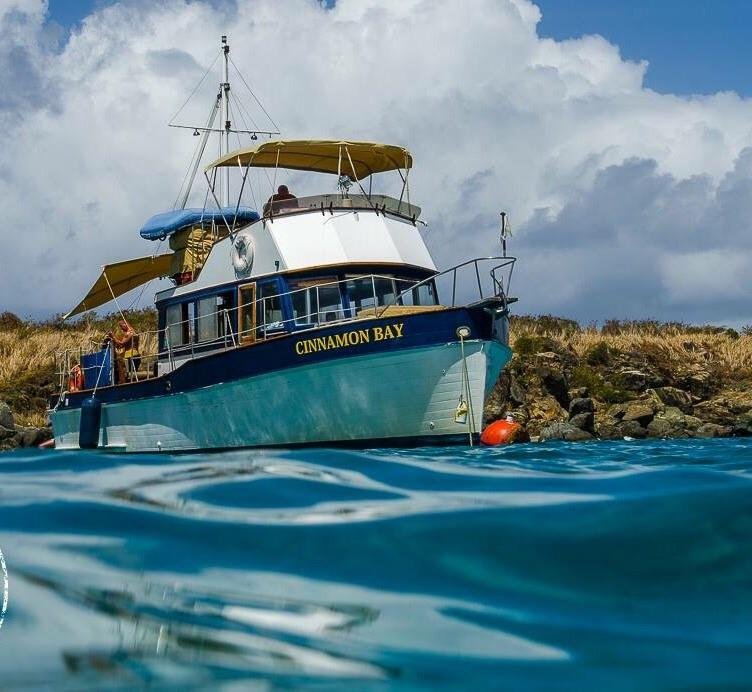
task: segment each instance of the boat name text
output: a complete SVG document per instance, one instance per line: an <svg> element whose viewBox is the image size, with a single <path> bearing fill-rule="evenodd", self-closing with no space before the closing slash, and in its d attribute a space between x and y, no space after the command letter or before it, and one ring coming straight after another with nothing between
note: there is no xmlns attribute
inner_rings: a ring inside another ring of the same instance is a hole
<svg viewBox="0 0 752 692"><path fill-rule="evenodd" d="M295 350L298 355L304 355L339 348L355 346L366 343L377 342L385 340L402 338L404 323L390 325L369 327L371 328L353 330L339 334L300 340L295 343Z"/></svg>

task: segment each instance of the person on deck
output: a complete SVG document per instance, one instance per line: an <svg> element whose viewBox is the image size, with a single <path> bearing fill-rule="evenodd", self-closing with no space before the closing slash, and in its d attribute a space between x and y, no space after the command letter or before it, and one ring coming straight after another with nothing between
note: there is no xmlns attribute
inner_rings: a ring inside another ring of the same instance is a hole
<svg viewBox="0 0 752 692"><path fill-rule="evenodd" d="M71 362L72 367L69 373L68 392L78 392L83 390L84 386L84 375L81 367L77 359L73 358Z"/></svg>
<svg viewBox="0 0 752 692"><path fill-rule="evenodd" d="M280 185L277 192L271 196L264 206L263 212L265 216L284 208L296 207L296 203L292 203L291 200L297 200L296 196L291 193L286 185Z"/></svg>
<svg viewBox="0 0 752 692"><path fill-rule="evenodd" d="M134 370L137 370L140 364L140 354L138 349L139 343L139 335L125 319L122 319L118 325L120 332L119 336L110 331L107 336L111 339L115 349L115 383L120 384L126 381L129 368L132 364Z"/></svg>

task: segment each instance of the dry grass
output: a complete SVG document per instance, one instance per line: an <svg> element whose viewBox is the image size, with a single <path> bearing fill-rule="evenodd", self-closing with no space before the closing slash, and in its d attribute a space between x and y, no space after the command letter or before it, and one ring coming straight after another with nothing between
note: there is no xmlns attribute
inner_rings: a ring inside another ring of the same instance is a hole
<svg viewBox="0 0 752 692"><path fill-rule="evenodd" d="M681 365L702 364L730 377L741 378L752 378L752 335L740 334L731 329L713 326L697 326L674 323L636 322L607 322L600 328L593 326L582 327L573 321L548 316L522 317L512 318L510 339L514 350L522 354L543 348L552 340L567 348L579 358L596 360L607 352L624 354L641 353L666 362Z"/></svg>
<svg viewBox="0 0 752 692"><path fill-rule="evenodd" d="M41 323L25 322L9 313L2 313L0 317L0 399L8 403L14 411L16 422L21 425L41 426L45 424L45 411L48 397L60 389L59 378L55 372L55 354L67 351L90 350L93 345L100 343L105 333L117 325L118 315L109 315L99 318L95 316L76 323L62 325L58 319ZM154 312L149 309L126 314L129 320L140 333L154 329L156 324ZM156 346L156 339L152 336L142 341L142 351L147 352Z"/></svg>

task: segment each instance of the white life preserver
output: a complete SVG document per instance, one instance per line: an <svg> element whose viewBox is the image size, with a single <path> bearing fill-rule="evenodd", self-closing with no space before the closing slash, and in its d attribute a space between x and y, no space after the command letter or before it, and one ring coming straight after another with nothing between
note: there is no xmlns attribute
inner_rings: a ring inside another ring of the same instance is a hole
<svg viewBox="0 0 752 692"><path fill-rule="evenodd" d="M250 233L246 231L240 231L237 235L233 242L233 248L232 263L237 277L246 276L251 270L254 258L254 250L253 239Z"/></svg>

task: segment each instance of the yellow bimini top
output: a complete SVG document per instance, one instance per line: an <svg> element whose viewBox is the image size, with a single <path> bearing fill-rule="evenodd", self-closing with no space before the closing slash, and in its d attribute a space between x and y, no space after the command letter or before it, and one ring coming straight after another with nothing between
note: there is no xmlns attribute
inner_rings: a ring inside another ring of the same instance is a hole
<svg viewBox="0 0 752 692"><path fill-rule="evenodd" d="M271 140L249 148L238 149L223 156L207 166L206 171L219 167L234 166L248 167L282 168L342 175L346 175L357 181L376 173L407 170L412 167L412 156L408 150L399 146L369 142L330 140Z"/></svg>
<svg viewBox="0 0 752 692"><path fill-rule="evenodd" d="M102 273L83 299L62 318L65 319L100 306L113 300L119 296L153 279L168 276L171 270L172 253L160 255L144 257L110 264L103 267Z"/></svg>

